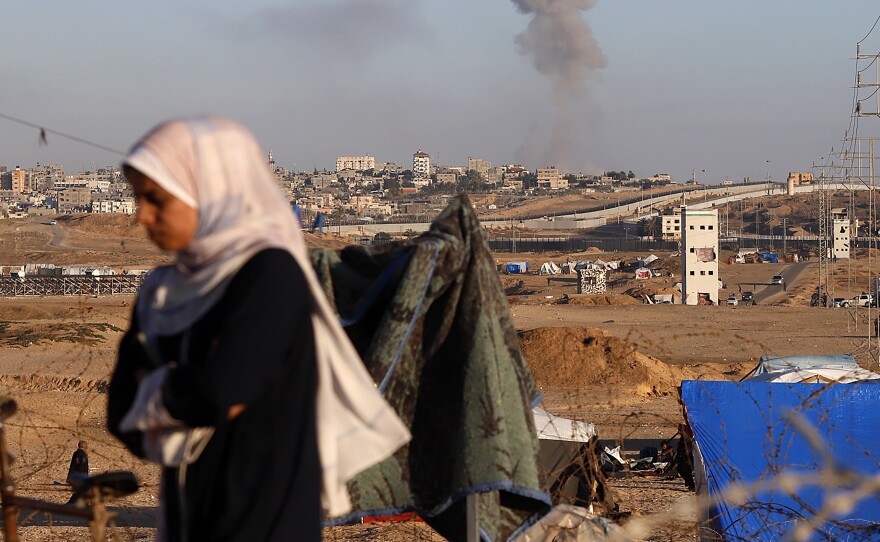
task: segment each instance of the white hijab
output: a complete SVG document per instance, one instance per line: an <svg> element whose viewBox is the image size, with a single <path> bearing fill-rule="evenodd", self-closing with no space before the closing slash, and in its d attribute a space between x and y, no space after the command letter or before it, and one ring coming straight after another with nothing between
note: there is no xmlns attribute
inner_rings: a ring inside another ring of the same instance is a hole
<svg viewBox="0 0 880 542"><path fill-rule="evenodd" d="M312 318L318 367L317 417L319 450L323 471L322 502L330 518L348 512L351 506L345 484L355 474L384 459L409 440L409 431L381 396L325 298L310 263L305 242L289 203L282 195L255 139L246 129L229 120L212 116L167 121L152 130L134 146L122 165L136 169L198 212L198 227L192 244L177 254L176 265L157 268L146 280L138 295L137 313L141 329L149 338L180 333L192 325L221 298L231 278L254 254L271 247L286 250L294 257L305 276L314 305Z"/></svg>
<svg viewBox="0 0 880 542"><path fill-rule="evenodd" d="M223 294L230 278L256 253L267 248L280 248L288 251L300 260L307 259L306 246L289 204L281 194L255 140L247 130L228 120L215 117L203 117L189 120L172 120L157 127L136 144L124 161L124 165L140 171L178 199L197 210L199 219L195 238L189 247L178 253L176 265L158 269L149 279L140 293L138 307L139 324L148 337L177 334L195 323ZM308 278L310 269L303 268Z"/></svg>

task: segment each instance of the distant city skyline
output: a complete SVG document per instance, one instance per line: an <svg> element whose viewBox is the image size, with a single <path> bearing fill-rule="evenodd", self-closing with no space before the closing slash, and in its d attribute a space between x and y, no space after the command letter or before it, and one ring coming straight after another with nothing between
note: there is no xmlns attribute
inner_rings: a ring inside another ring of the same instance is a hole
<svg viewBox="0 0 880 542"><path fill-rule="evenodd" d="M86 4L49 0L6 6L7 23L0 44L17 53L3 58L4 91L0 113L123 152L150 127L168 117L204 113L223 114L249 127L280 166L301 171L335 169L336 156L364 155L410 167L413 153L421 149L439 164L464 165L471 156L499 165L520 164L531 170L553 165L567 172L633 171L642 178L666 172L682 183L695 172L699 182L785 179L789 171L808 171L851 133L857 41L863 54L880 54L880 29L871 29L879 13L876 4L861 0L840 4L783 0L771 3L748 0L736 3L558 0L553 5L565 7L560 18L543 9L549 0L489 0L479 3L390 0L301 1L291 6L269 0L210 4L188 1L140 5L98 0ZM55 161L71 172L118 164L120 155L47 133L42 145L39 130L0 118L0 164L26 168ZM858 137L879 137L880 118L861 118ZM572 47L559 50L549 35Z"/></svg>

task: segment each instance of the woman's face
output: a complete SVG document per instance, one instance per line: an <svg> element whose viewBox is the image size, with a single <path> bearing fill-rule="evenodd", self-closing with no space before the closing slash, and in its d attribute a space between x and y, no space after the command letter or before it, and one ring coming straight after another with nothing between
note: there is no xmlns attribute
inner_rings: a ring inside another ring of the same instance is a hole
<svg viewBox="0 0 880 542"><path fill-rule="evenodd" d="M126 176L133 188L138 205L137 216L138 223L146 227L150 239L162 250L178 252L187 248L194 239L198 224L198 212L172 195L151 179L137 170L127 168Z"/></svg>

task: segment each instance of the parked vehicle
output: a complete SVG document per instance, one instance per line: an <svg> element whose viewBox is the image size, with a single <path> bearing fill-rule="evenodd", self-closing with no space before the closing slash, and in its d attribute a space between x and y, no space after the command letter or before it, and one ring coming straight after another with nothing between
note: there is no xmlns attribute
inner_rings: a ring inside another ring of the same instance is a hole
<svg viewBox="0 0 880 542"><path fill-rule="evenodd" d="M784 284L784 277L780 275L777 275L772 277L771 282L772 285L780 285Z"/></svg>
<svg viewBox="0 0 880 542"><path fill-rule="evenodd" d="M737 298L735 294L730 294L728 298L727 299L727 305L730 306L737 306L738 302Z"/></svg>
<svg viewBox="0 0 880 542"><path fill-rule="evenodd" d="M863 307L867 307L872 306L874 300L872 295L864 292L850 299L848 304Z"/></svg>
<svg viewBox="0 0 880 542"><path fill-rule="evenodd" d="M832 308L844 308L849 307L850 301L849 299L840 297L832 299Z"/></svg>

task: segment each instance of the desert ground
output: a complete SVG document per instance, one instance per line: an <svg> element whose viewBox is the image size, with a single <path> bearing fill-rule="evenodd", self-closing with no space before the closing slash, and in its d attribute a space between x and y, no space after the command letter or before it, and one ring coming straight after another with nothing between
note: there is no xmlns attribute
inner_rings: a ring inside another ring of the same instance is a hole
<svg viewBox="0 0 880 542"><path fill-rule="evenodd" d="M638 282L630 274L616 273L609 278L612 289L604 296L577 296L574 275L498 275L506 290L524 354L542 390L545 408L552 413L597 424L602 439L665 438L673 435L681 417L675 389L683 379L740 379L764 355L851 353L863 367L877 371L877 346L871 324L878 309L838 309L809 307L809 299L819 277L815 262L767 264L720 264L721 300L749 289L760 299L758 305L714 306L650 305L633 298L633 289L670 289L679 279L678 257L658 253L664 274ZM19 413L6 424L6 439L16 459L13 470L19 494L64 503L70 494L64 482L68 462L78 440L89 441L91 471L133 470L142 482L141 491L118 502L120 513L117 540L151 540L158 496L158 469L131 456L104 430L105 386L115 361L115 348L129 320L132 296L72 297L0 298L0 392L19 401ZM0 266L50 262L59 265L109 265L122 269L144 268L170 261L170 256L156 251L129 217L62 216L54 226L44 219L0 220ZM691 497L680 479L630 476L611 480L623 511L636 519L670 511L677 502ZM325 529L325 540L443 540L421 522L369 524ZM88 532L81 522L25 513L22 540L88 540ZM854 294L867 289L867 278L873 275L874 254L865 253L833 265L832 274L839 291ZM630 259L648 255L589 252L577 254L495 254L497 262L528 260L534 269L545 261ZM695 515L659 519L647 540L697 540ZM306 237L312 246L342 247L345 239ZM784 273L790 279L785 289L769 284L771 276Z"/></svg>

